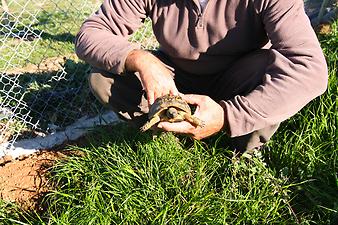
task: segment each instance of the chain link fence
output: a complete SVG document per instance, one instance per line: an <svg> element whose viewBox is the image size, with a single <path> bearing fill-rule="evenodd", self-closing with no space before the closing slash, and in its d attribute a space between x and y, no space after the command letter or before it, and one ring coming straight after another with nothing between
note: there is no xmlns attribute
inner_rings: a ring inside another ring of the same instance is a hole
<svg viewBox="0 0 338 225"><path fill-rule="evenodd" d="M90 1L74 0L1 0L0 21L0 143L13 143L18 140L36 137L45 136L63 129L83 116L93 116L101 113L103 109L89 92L86 82L86 74L90 69L88 65L78 59L74 53L74 38L82 22L95 10L99 7L102 1L94 0ZM332 1L307 0L305 3L309 17L316 22L336 10L335 6L336 0ZM157 47L156 39L152 36L151 25L148 20L139 31L131 37L131 41L140 42L145 49L153 49Z"/></svg>
<svg viewBox="0 0 338 225"><path fill-rule="evenodd" d="M98 1L66 0L46 0L42 1L28 0L2 0L0 15L0 124L0 143L8 142L13 143L17 140L43 136L56 132L73 123L83 116L94 116L102 111L101 107L90 93L86 87L86 74L90 69L88 65L78 59L74 53L74 46L73 41L81 23L102 3ZM152 49L157 46L156 40L153 38L149 22L130 39L134 41L141 42L144 48Z"/></svg>

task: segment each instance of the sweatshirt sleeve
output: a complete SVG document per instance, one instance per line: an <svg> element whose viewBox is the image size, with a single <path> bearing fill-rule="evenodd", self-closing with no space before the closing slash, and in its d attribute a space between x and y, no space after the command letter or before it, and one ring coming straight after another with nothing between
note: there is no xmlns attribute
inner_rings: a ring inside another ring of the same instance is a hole
<svg viewBox="0 0 338 225"><path fill-rule="evenodd" d="M129 36L138 28L141 26L143 21L146 17L146 0L104 0L104 1L99 10L88 18L81 27L79 32L76 37L75 44L76 53L80 59L82 59L87 62L92 66L106 70L116 74L120 74L124 72L124 66L127 55L134 49L139 49L141 45L130 43L128 40Z"/></svg>
<svg viewBox="0 0 338 225"><path fill-rule="evenodd" d="M326 62L317 38L304 11L303 0L289 0L285 1L277 0L262 0L257 6L257 11L260 14L268 36L272 44L270 51L269 65L266 69L263 83L246 96L236 96L232 99L227 101L220 101L225 111L228 122L228 130L231 137L244 135L259 129L282 122L296 113L309 102L316 97L322 94L327 89L328 75Z"/></svg>

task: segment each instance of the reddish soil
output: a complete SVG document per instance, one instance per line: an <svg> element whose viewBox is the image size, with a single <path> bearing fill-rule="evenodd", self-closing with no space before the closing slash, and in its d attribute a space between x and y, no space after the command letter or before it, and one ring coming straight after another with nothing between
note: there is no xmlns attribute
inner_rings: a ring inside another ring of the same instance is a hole
<svg viewBox="0 0 338 225"><path fill-rule="evenodd" d="M68 142L56 147L52 150L41 151L26 157L21 157L17 160L14 160L10 157L4 156L0 161L0 198L6 201L13 202L19 205L23 210L31 210L33 209L38 211L43 210L43 206L40 204L43 196L47 193L52 190L53 186L48 179L48 172L58 159L64 159L68 156L74 155L79 156L84 156L83 152L75 150L66 150L69 145L81 147L88 146L88 142L87 135L86 135L74 141Z"/></svg>
<svg viewBox="0 0 338 225"><path fill-rule="evenodd" d="M46 177L46 173L56 160L64 157L65 155L60 152L54 152L52 151L46 152L47 151L35 154L21 160L17 160L7 163L0 167L0 198L6 201L14 202L18 204L24 209L39 209L40 206L38 205L40 201L42 196L50 190L51 186L48 182L48 180Z"/></svg>

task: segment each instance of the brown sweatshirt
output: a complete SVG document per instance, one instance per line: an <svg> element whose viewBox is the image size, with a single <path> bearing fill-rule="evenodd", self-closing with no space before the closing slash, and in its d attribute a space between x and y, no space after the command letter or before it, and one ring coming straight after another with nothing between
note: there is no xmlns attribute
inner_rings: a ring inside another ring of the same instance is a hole
<svg viewBox="0 0 338 225"><path fill-rule="evenodd" d="M209 0L203 12L198 0L105 0L99 10L85 21L76 39L76 51L79 57L92 65L117 74L124 73L125 59L131 50L139 48L139 45L130 43L128 39L133 32L142 25L142 21L148 16L152 21L153 30L163 52L167 54L174 64L181 69L192 74L210 76L226 69L238 58L252 51L260 49L270 40L271 44L271 63L266 69L266 81L246 96L239 96L221 103L227 115L230 137L239 136L280 122L292 116L311 100L325 91L327 84L327 67L323 54L316 36L304 11L303 0Z"/></svg>

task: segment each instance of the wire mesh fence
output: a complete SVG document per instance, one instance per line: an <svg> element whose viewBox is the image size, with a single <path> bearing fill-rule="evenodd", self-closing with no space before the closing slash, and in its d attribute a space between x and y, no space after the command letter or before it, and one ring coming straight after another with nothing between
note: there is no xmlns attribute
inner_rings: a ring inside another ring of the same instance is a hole
<svg viewBox="0 0 338 225"><path fill-rule="evenodd" d="M101 107L86 87L86 74L90 69L88 65L78 59L74 53L74 47L73 40L82 22L94 11L99 7L102 1L94 0L88 1L76 0L1 0L0 21L0 144L5 142L12 143L18 140L40 136L44 136L62 129L84 116L93 116L103 111ZM336 9L334 5L337 1L327 0L322 1L316 0L309 0L304 2L307 7L308 15L316 20L323 18ZM154 49L158 45L151 31L151 25L148 20L144 26L131 37L131 41L140 42L145 49Z"/></svg>
<svg viewBox="0 0 338 225"><path fill-rule="evenodd" d="M7 142L12 143L18 139L44 136L62 129L66 126L71 124L82 116L91 116L100 113L101 107L84 86L86 86L86 74L90 69L88 65L78 59L74 53L73 40L82 22L100 5L100 1L64 0L47 0L43 1L25 0L2 0L2 8L0 20L0 129L0 143ZM131 39L142 43L144 48L155 48L157 44L152 35L151 28L148 23L136 33Z"/></svg>

